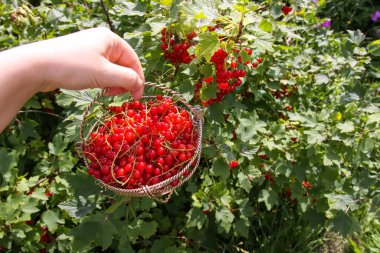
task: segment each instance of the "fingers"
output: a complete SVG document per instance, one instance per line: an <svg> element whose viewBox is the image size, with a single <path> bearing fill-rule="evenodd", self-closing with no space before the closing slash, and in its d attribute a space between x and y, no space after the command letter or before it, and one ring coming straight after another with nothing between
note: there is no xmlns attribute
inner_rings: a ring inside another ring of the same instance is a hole
<svg viewBox="0 0 380 253"><path fill-rule="evenodd" d="M140 75L130 68L107 62L106 66L100 81L99 82L102 88L111 87L111 88L107 93L107 95L116 95L124 93L127 91L130 91L133 99L137 100L141 98L143 94L144 86L143 80L141 80Z"/></svg>
<svg viewBox="0 0 380 253"><path fill-rule="evenodd" d="M112 62L119 65L133 69L139 76L141 80L145 80L142 67L138 57L136 53L128 43L118 36L117 36L115 48L113 55L110 56L111 62Z"/></svg>

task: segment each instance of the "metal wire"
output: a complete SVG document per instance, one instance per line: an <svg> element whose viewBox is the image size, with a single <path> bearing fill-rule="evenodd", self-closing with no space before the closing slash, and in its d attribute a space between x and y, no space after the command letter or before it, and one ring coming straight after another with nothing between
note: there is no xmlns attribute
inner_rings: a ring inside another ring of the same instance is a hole
<svg viewBox="0 0 380 253"><path fill-rule="evenodd" d="M199 106L192 106L185 100L181 94L168 88L163 85L150 82L145 82L145 85L155 87L160 89L164 92L169 94L177 98L189 110L192 117L193 125L196 129L197 133L196 147L194 155L186 165L186 166L173 176L159 183L152 185L145 185L139 188L131 189L123 189L109 185L98 179L96 179L96 183L102 187L120 195L135 197L149 197L159 201L165 203L169 200L175 188L179 187L184 183L189 180L194 173L199 164L201 155L203 127L203 122L204 110ZM89 112L98 99L104 95L108 90L102 90L85 109L80 129L80 134L82 141L81 150L82 148L83 160L88 170L89 168L88 160L84 155L84 151L88 134L85 138L84 130ZM154 96L143 96L142 99L156 98ZM172 187L171 183L176 180L178 180L178 184ZM158 198L163 195L168 195L165 199ZM186 171L190 171L187 175L183 175Z"/></svg>

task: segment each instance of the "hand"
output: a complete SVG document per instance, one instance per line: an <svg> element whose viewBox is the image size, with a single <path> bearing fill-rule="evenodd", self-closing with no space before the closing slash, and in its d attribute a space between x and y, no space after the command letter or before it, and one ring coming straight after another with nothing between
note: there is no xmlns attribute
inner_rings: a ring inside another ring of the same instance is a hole
<svg viewBox="0 0 380 253"><path fill-rule="evenodd" d="M44 70L41 74L41 91L49 91L57 88L74 89L97 88L110 88L108 95L115 95L129 91L134 99L140 99L143 93L143 83L144 77L140 62L135 52L128 43L106 28L95 28L56 38L36 43L29 45L31 50L38 55L40 66L44 66Z"/></svg>
<svg viewBox="0 0 380 253"><path fill-rule="evenodd" d="M73 89L77 90L88 88L110 88L108 95L115 95L129 91L134 99L139 99L143 94L144 77L140 62L134 50L121 38L106 28L95 28L56 38L29 44L0 52L0 68L3 72L0 76L0 106L2 110L0 114L0 132L5 128L25 102L37 92L53 90L57 88Z"/></svg>

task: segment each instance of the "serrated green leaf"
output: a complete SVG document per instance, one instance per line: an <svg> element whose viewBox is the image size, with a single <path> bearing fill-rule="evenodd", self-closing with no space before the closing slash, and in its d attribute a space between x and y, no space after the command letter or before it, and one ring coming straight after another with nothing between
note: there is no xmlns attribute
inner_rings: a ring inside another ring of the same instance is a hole
<svg viewBox="0 0 380 253"><path fill-rule="evenodd" d="M262 174L262 173L258 168L253 165L249 165L247 168L247 170L250 176L254 178L257 178L261 176Z"/></svg>
<svg viewBox="0 0 380 253"><path fill-rule="evenodd" d="M326 150L326 152L323 158L323 162L325 166L330 166L334 164L338 165L339 166L341 162L341 161L340 157L335 149L331 147L327 147Z"/></svg>
<svg viewBox="0 0 380 253"><path fill-rule="evenodd" d="M337 127L340 131L340 132L345 133L353 132L355 129L354 123L351 121L346 121L342 123L339 123L336 125Z"/></svg>
<svg viewBox="0 0 380 253"><path fill-rule="evenodd" d="M246 115L242 115L239 119L240 124L238 126L236 130L238 137L239 138L243 141L248 141L252 139L257 133L257 131L265 131L266 122L260 121L259 122L258 117L256 111L253 111L253 113Z"/></svg>
<svg viewBox="0 0 380 253"><path fill-rule="evenodd" d="M328 200L328 202L330 209L335 210L347 211L348 210L354 210L357 208L357 204L356 202L351 195L330 194L325 194L325 196Z"/></svg>
<svg viewBox="0 0 380 253"><path fill-rule="evenodd" d="M201 73L204 77L208 77L212 75L213 75L213 69L211 64L205 64L207 65L202 65L200 69L199 69Z"/></svg>
<svg viewBox="0 0 380 253"><path fill-rule="evenodd" d="M379 124L380 122L380 111L379 113L375 113L368 116L367 123L368 124L375 123Z"/></svg>
<svg viewBox="0 0 380 253"><path fill-rule="evenodd" d="M111 222L107 219L101 215L97 214L96 215L90 216L84 219L80 225L72 230L69 235L73 236L72 250L76 252L80 252L89 250L95 246L101 246L103 250L107 249L111 244L113 237L113 235L117 233L117 231Z"/></svg>
<svg viewBox="0 0 380 253"><path fill-rule="evenodd" d="M195 55L200 58L204 57L208 63L215 52L220 46L219 37L217 33L215 32L206 32L201 34L200 33L199 38L200 40L198 44L195 49Z"/></svg>
<svg viewBox="0 0 380 253"><path fill-rule="evenodd" d="M129 236L130 241L134 243L140 237L147 239L148 238L155 234L157 229L158 224L154 221L148 222L141 219L135 219L129 226L128 224L127 232L128 238Z"/></svg>
<svg viewBox="0 0 380 253"><path fill-rule="evenodd" d="M207 220L207 215L203 213L202 212L199 208L192 208L186 215L188 219L187 220L186 227L191 228L191 227L195 227L199 229L201 229L208 219Z"/></svg>
<svg viewBox="0 0 380 253"><path fill-rule="evenodd" d="M249 221L250 220L244 219L238 219L234 224L234 230L240 235L248 239L248 235L250 226L251 225Z"/></svg>
<svg viewBox="0 0 380 253"><path fill-rule="evenodd" d="M273 45L274 40L271 34L265 32L260 29L261 30L256 29L253 34L245 34L241 37L243 37L249 41L252 41L253 43L253 48L256 48L263 52L269 51L268 52L274 52Z"/></svg>
<svg viewBox="0 0 380 253"><path fill-rule="evenodd" d="M172 5L173 1L174 0L161 0L159 1L161 5L167 6L170 7Z"/></svg>
<svg viewBox="0 0 380 253"><path fill-rule="evenodd" d="M40 136L37 132L35 128L39 124L35 121L30 119L26 119L21 126L21 136L24 141L28 139L29 137L36 138L40 138Z"/></svg>
<svg viewBox="0 0 380 253"><path fill-rule="evenodd" d="M225 122L223 111L224 111L224 106L222 104L218 103L215 103L208 107L207 113L209 113L210 118L216 121L217 122L221 123L221 124Z"/></svg>
<svg viewBox="0 0 380 253"><path fill-rule="evenodd" d="M257 145L257 147L253 147L244 145L241 145L241 149L240 154L243 156L248 158L248 160L250 160L254 159L254 155L258 152L259 148Z"/></svg>
<svg viewBox="0 0 380 253"><path fill-rule="evenodd" d="M374 55L375 56L380 56L380 40L374 40L376 41L372 41L367 47L369 53Z"/></svg>
<svg viewBox="0 0 380 253"><path fill-rule="evenodd" d="M216 98L216 94L217 90L216 86L212 84L211 84L207 87L202 87L200 91L200 99L202 100L206 100Z"/></svg>
<svg viewBox="0 0 380 253"><path fill-rule="evenodd" d="M31 197L42 200L48 200L48 198L45 194L45 189L43 188L36 188L31 195Z"/></svg>
<svg viewBox="0 0 380 253"><path fill-rule="evenodd" d="M357 45L361 45L359 44L365 39L365 35L359 30L353 31L348 30L349 37L346 39L353 43Z"/></svg>
<svg viewBox="0 0 380 253"><path fill-rule="evenodd" d="M215 212L215 217L217 222L218 221L221 228L223 228L226 233L228 233L230 230L233 222L235 218L231 211L225 208L221 208Z"/></svg>
<svg viewBox="0 0 380 253"><path fill-rule="evenodd" d="M337 231L338 232L344 236L346 236L349 234L351 234L359 229L359 225L355 219L354 221L354 218L349 216L345 214L340 214L333 219L333 230Z"/></svg>
<svg viewBox="0 0 380 253"><path fill-rule="evenodd" d="M23 212L29 214L35 213L41 211L39 210L41 209L37 208L38 204L39 204L37 199L31 198L26 198L26 200L24 200L22 205L20 207L22 211Z"/></svg>
<svg viewBox="0 0 380 253"><path fill-rule="evenodd" d="M266 206L268 211L272 209L275 205L278 205L278 193L274 190L270 188L269 190L264 189L259 192L259 196L258 201L260 202L264 202Z"/></svg>
<svg viewBox="0 0 380 253"><path fill-rule="evenodd" d="M178 87L178 89L181 94L185 99L186 101L190 101L193 98L194 94L194 86L191 80L192 79L186 79L181 82L181 83Z"/></svg>
<svg viewBox="0 0 380 253"><path fill-rule="evenodd" d="M83 217L94 210L96 206L95 202L90 200L91 199L80 196L78 198L71 200L66 201L59 204L58 207L62 209L63 210L67 211L70 217L78 218L82 218Z"/></svg>
<svg viewBox="0 0 380 253"><path fill-rule="evenodd" d="M259 25L259 28L263 30L265 32L270 33L272 30L272 23L265 19L262 19Z"/></svg>
<svg viewBox="0 0 380 253"><path fill-rule="evenodd" d="M229 175L230 173L230 169L228 164L222 159L219 159L215 161L211 169L211 173L216 176L220 176L222 179L226 179Z"/></svg>
<svg viewBox="0 0 380 253"><path fill-rule="evenodd" d="M58 226L58 224L64 224L64 220L59 218L59 216L58 211L48 210L42 214L42 222L47 225L48 229L53 233L57 230Z"/></svg>
<svg viewBox="0 0 380 253"><path fill-rule="evenodd" d="M100 89L93 89L78 91L62 89L61 90L62 93L56 96L56 100L57 104L63 107L67 107L73 104L82 108L89 105L93 100L101 91Z"/></svg>
<svg viewBox="0 0 380 253"><path fill-rule="evenodd" d="M238 177L238 179L239 187L243 188L248 194L252 188L252 184L248 178L243 172L239 172Z"/></svg>
<svg viewBox="0 0 380 253"><path fill-rule="evenodd" d="M95 194L99 193L100 189L95 183L94 178L93 178L82 172L78 172L74 175L66 175L62 177L67 181L67 182L70 186L70 189L74 191L76 196L81 196L86 197Z"/></svg>
<svg viewBox="0 0 380 253"><path fill-rule="evenodd" d="M307 140L309 144L319 144L323 142L326 138L327 137L318 131L314 129L313 130L309 130L304 132L307 136Z"/></svg>
<svg viewBox="0 0 380 253"><path fill-rule="evenodd" d="M65 149L66 148L68 143L67 144L64 140L64 136L62 133L58 133L60 134L55 135L52 142L48 144L49 150L50 153L54 155L58 155L62 153Z"/></svg>
<svg viewBox="0 0 380 253"><path fill-rule="evenodd" d="M322 84L326 84L330 81L329 80L328 76L327 76L323 74L319 74L315 75L315 80L316 84L320 85Z"/></svg>

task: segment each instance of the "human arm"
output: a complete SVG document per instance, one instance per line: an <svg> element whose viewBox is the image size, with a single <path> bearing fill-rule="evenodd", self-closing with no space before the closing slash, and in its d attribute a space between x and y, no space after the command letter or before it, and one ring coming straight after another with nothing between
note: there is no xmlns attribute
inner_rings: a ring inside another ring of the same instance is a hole
<svg viewBox="0 0 380 253"><path fill-rule="evenodd" d="M144 77L140 62L134 50L120 37L105 28L95 28L52 39L17 47L0 53L0 67L1 71L0 78L0 133L5 128L25 103L37 92L54 90L60 88L76 90L90 88L110 88L108 95L117 95L129 91L134 99L140 99L143 93L143 83Z"/></svg>

